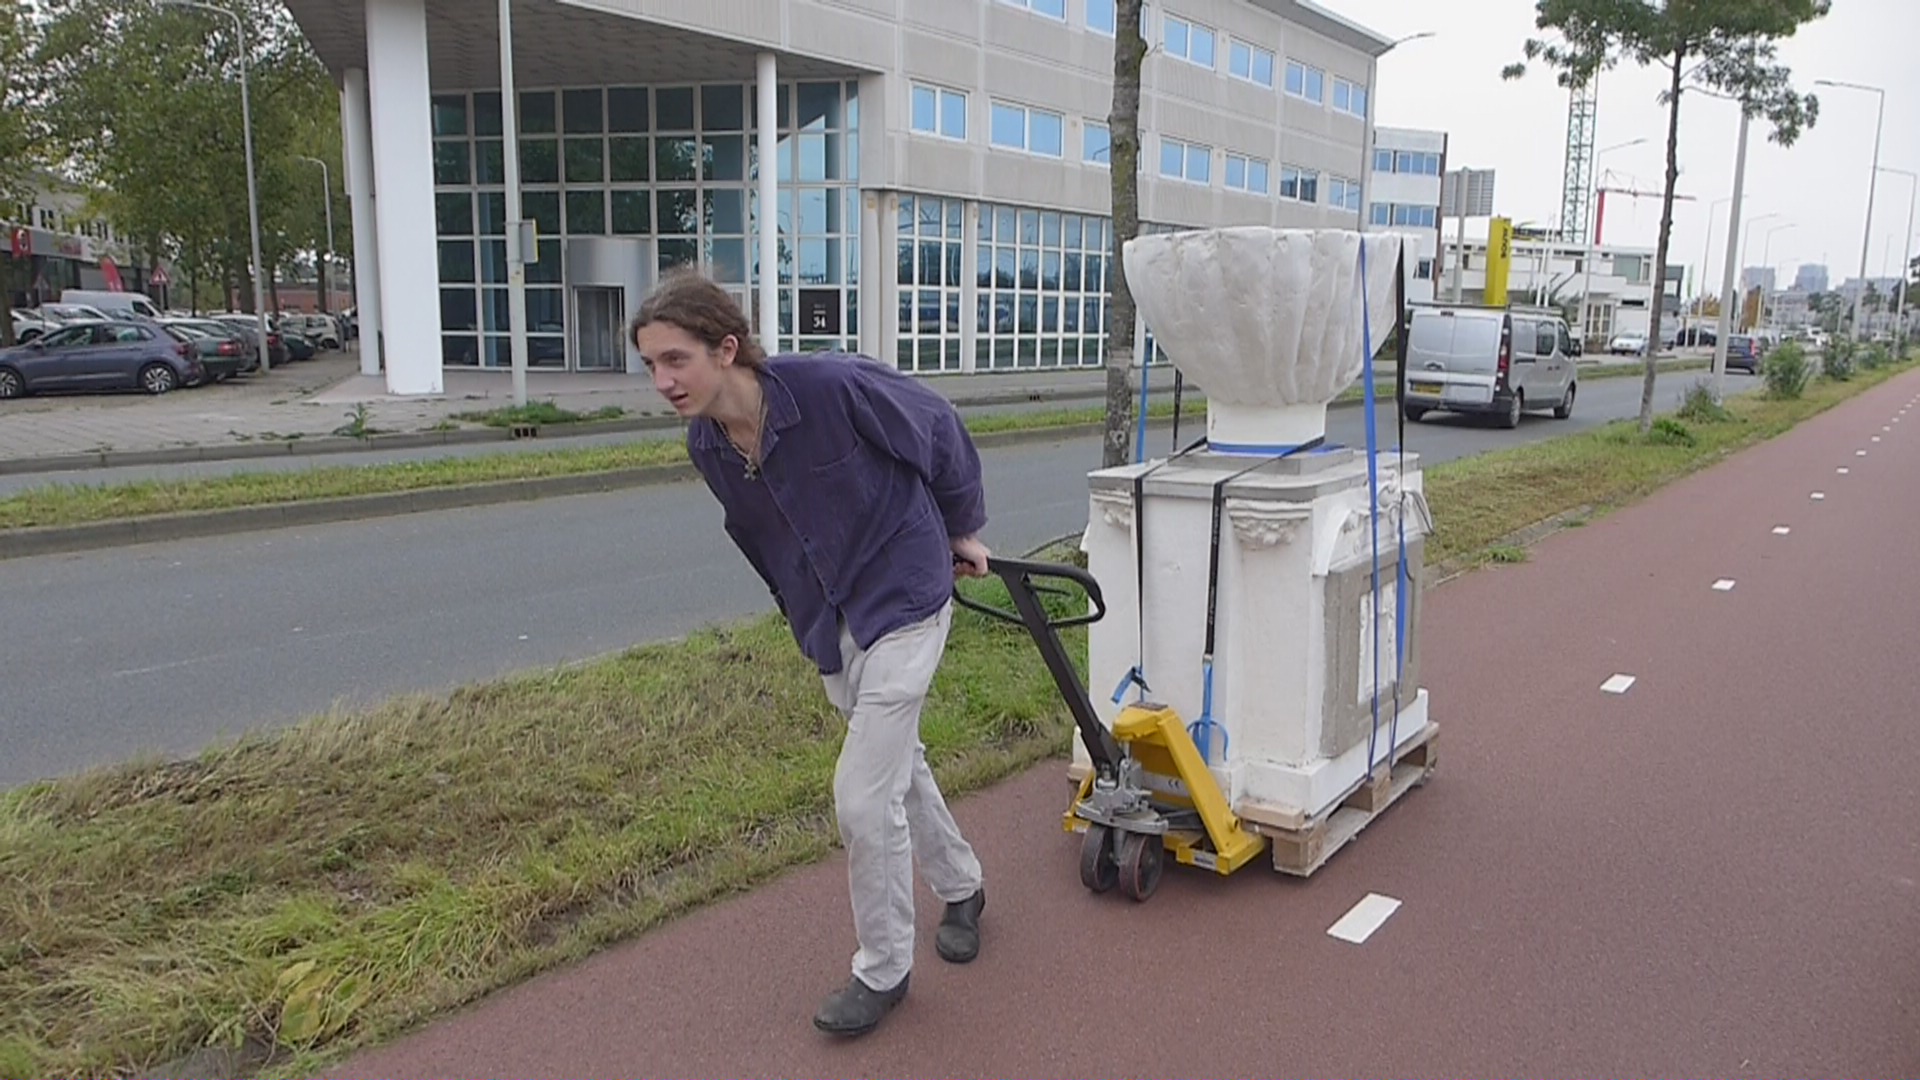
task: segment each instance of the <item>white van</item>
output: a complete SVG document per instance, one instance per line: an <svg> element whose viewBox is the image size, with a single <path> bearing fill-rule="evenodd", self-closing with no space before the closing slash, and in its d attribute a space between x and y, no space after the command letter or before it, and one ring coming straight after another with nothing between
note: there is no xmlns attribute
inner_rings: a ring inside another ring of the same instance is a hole
<svg viewBox="0 0 1920 1080"><path fill-rule="evenodd" d="M1417 422L1432 410L1496 415L1504 428L1517 428L1523 412L1549 409L1560 419L1570 418L1577 393L1577 358L1580 351L1560 314L1544 309L1504 309L1441 305L1414 307L1411 316L1403 407L1407 420Z"/></svg>
<svg viewBox="0 0 1920 1080"><path fill-rule="evenodd" d="M161 317L161 313L151 299L143 293L71 289L62 290L61 303L89 305L111 316L133 314L156 320Z"/></svg>

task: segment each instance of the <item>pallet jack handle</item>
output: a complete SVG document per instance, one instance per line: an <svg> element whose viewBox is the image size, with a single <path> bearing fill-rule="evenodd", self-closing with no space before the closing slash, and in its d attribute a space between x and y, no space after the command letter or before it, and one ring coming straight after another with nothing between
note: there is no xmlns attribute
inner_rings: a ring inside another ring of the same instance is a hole
<svg viewBox="0 0 1920 1080"><path fill-rule="evenodd" d="M1098 581L1087 572L1069 564L1052 564L989 556L987 569L1004 582L1016 610L1007 611L967 598L956 585L953 596L956 604L992 618L1024 626L1034 639L1063 699L1067 704L1097 772L1104 777L1116 776L1121 758L1120 747L1100 721L1058 634L1059 629L1097 623L1107 612ZM1056 579L1074 582L1085 590L1094 610L1086 614L1055 618L1044 609L1038 594L1068 595L1064 588L1034 584L1036 579Z"/></svg>

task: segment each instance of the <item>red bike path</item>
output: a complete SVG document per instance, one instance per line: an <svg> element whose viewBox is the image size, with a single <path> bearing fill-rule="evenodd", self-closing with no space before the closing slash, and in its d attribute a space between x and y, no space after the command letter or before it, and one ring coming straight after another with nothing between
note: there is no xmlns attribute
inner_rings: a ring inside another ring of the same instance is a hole
<svg viewBox="0 0 1920 1080"><path fill-rule="evenodd" d="M1434 589L1424 619L1424 678L1439 727L1439 771L1305 881L1256 866L1225 879L1175 866L1146 905L1084 891L1076 875L1077 842L1058 826L1068 793L1063 765L1052 762L954 806L990 875L980 960L952 967L932 952L939 905L920 890L921 957L908 998L871 1036L844 1042L815 1033L809 1019L823 995L844 981L852 943L843 862L836 856L487 1000L341 1066L338 1076L1018 1076L1524 1075L1920 1076L1920 569L1920 373L1909 373L1602 520L1549 537L1523 563L1478 571ZM1401 905L1360 945L1330 937L1329 927L1373 892ZM1625 694L1601 690L1615 674L1634 678Z"/></svg>

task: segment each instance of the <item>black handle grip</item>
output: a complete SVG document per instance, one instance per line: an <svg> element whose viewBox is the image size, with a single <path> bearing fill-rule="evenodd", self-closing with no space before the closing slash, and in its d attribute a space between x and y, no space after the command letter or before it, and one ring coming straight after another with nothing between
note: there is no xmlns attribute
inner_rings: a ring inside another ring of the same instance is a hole
<svg viewBox="0 0 1920 1080"><path fill-rule="evenodd" d="M1054 564L989 556L988 570L1002 579L1011 594L1018 599L1023 593L1037 611L1041 608L1036 593L1048 592L1060 595L1061 591L1034 584L1034 579L1064 579L1080 585L1086 592L1095 610L1086 614L1059 619L1049 619L1046 623L1056 629L1084 625L1099 621L1107 612L1098 582L1090 573L1070 564ZM1000 620L1022 625L1027 621L1020 612L1002 610L967 598L955 584L954 599L961 606Z"/></svg>

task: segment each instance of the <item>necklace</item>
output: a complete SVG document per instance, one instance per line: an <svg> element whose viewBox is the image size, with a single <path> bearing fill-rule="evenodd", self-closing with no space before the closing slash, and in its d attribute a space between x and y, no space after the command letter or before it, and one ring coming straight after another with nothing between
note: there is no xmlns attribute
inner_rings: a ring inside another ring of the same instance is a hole
<svg viewBox="0 0 1920 1080"><path fill-rule="evenodd" d="M756 453L750 454L744 449L725 424L721 425L723 433L731 446L744 462L743 476L749 480L757 479L761 472L757 452L764 439L768 407L767 398L763 388L760 398L759 414L756 438Z"/></svg>

